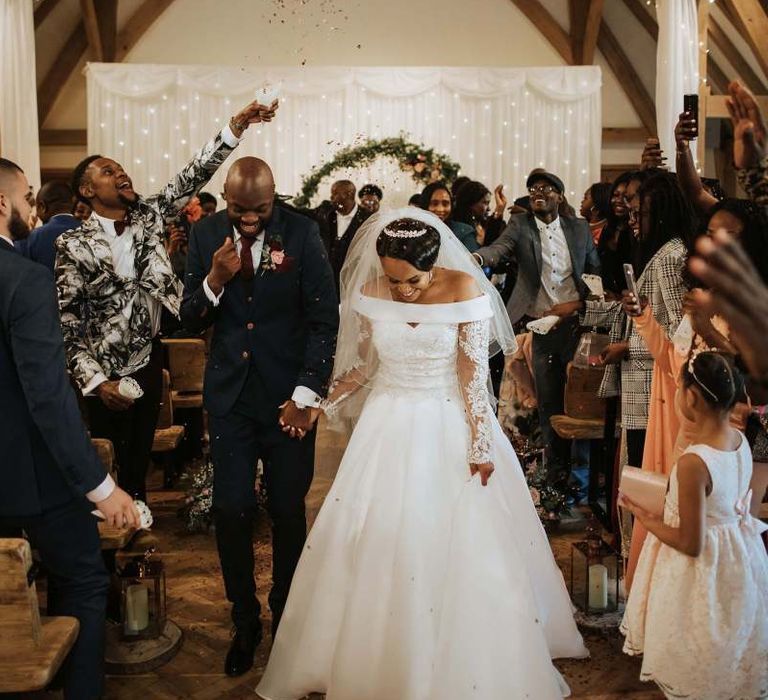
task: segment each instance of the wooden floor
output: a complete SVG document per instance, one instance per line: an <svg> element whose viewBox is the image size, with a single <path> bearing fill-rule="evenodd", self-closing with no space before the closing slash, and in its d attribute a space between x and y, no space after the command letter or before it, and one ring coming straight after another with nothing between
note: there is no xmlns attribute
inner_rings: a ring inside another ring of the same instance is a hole
<svg viewBox="0 0 768 700"><path fill-rule="evenodd" d="M108 676L105 698L118 700L192 698L197 700L225 698L255 698L254 689L265 667L271 641L268 635L259 647L253 671L237 679L230 679L223 674L224 657L230 641L229 609L226 602L213 535L186 534L183 522L175 515L183 496L182 492L155 490L150 494L150 503L155 519L152 533L144 533L132 543L132 550L139 551L152 543L166 564L168 580L168 614L183 629L184 641L178 655L165 666L145 675L118 677ZM589 660L556 662L570 684L574 700L656 700L664 697L653 686L638 682L639 661L621 654L621 641L617 632L588 634L584 637L592 655ZM308 500L310 520L313 520L331 481L342 452L342 442L333 434L322 431L318 441L318 461L315 480ZM269 584L270 545L268 523L260 522L256 534L257 585L266 624L268 612L266 601ZM554 536L552 543L559 564L567 568L570 542L578 536L578 531ZM54 693L40 693L30 697L41 698L56 697ZM160 475L153 475L152 483L158 481ZM379 700L400 700L394 697Z"/></svg>

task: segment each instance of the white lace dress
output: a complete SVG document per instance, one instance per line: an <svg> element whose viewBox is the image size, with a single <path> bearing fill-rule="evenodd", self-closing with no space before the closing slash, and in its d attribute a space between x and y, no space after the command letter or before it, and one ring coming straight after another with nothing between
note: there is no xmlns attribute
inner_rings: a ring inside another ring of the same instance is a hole
<svg viewBox="0 0 768 700"><path fill-rule="evenodd" d="M294 700L312 692L325 692L329 700L549 700L567 695L567 687L551 662L551 657L581 657L589 655L574 622L569 597L528 492L518 460L492 412L487 393L488 298L453 304L421 305L421 324L414 326L398 320L401 304L363 297L356 308L364 316L379 359L378 370L332 487L310 534L297 569L269 662L256 693L269 700ZM486 487L470 476L469 463L491 460L497 468ZM352 390L342 382L332 389L330 399L335 405Z"/></svg>
<svg viewBox="0 0 768 700"><path fill-rule="evenodd" d="M697 558L690 557L662 543L649 532L641 553L621 629L626 636L624 651L629 654L643 654L641 680L654 680L669 698L688 698L698 700L751 700L768 697L768 558L759 533L765 527L749 514L749 488L753 461L744 435L739 450L725 452L703 445L692 445L684 452L697 454L707 465L713 488L706 501L706 530L704 548ZM671 473L664 514L664 521L675 528L679 524L677 465Z"/></svg>

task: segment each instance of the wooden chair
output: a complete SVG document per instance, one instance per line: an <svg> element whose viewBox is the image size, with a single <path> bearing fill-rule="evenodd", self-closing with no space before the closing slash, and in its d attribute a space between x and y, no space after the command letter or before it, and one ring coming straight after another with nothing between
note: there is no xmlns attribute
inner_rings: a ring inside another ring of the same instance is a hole
<svg viewBox="0 0 768 700"><path fill-rule="evenodd" d="M79 628L79 621L73 617L40 617L35 584L29 573L32 566L32 556L29 543L22 539L0 539L0 693L12 692L21 693L40 690L50 683L75 642Z"/></svg>
<svg viewBox="0 0 768 700"><path fill-rule="evenodd" d="M607 401L598 397L598 392L604 373L604 368L578 368L569 362L564 397L564 415L551 416L551 426L562 439L590 440L590 461L588 495L588 502L593 512L607 530L612 531L613 455L611 449L605 449L613 445L612 441L605 440ZM601 485L605 493L605 505L600 501ZM604 484L599 483L601 473L604 479Z"/></svg>
<svg viewBox="0 0 768 700"><path fill-rule="evenodd" d="M92 438L91 441L101 461L111 476L115 477L115 453L113 444L110 440L101 438Z"/></svg>
<svg viewBox="0 0 768 700"><path fill-rule="evenodd" d="M161 455L165 476L165 484L169 485L176 473L177 450L184 436L185 431L184 426L174 424L173 418L174 414L174 402L173 395L170 389L170 375L167 370L163 370L162 391L162 396L159 416L152 447L152 453Z"/></svg>
<svg viewBox="0 0 768 700"><path fill-rule="evenodd" d="M171 391L175 409L198 408L203 409L203 384L206 361L206 345L203 339L166 339L162 340L167 352Z"/></svg>

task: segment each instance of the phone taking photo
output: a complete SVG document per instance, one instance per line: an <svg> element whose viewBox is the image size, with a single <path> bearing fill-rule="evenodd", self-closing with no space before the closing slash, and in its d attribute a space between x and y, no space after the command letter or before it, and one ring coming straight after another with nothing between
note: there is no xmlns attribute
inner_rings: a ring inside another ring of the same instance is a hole
<svg viewBox="0 0 768 700"><path fill-rule="evenodd" d="M634 295L639 304L640 299L635 278L633 267L630 263L625 263L623 267L627 289L630 292Z"/></svg>
<svg viewBox="0 0 768 700"><path fill-rule="evenodd" d="M699 114L699 98L698 94L684 94L684 112L688 114L695 122L695 132L689 137L693 139L697 138L699 126L698 122Z"/></svg>

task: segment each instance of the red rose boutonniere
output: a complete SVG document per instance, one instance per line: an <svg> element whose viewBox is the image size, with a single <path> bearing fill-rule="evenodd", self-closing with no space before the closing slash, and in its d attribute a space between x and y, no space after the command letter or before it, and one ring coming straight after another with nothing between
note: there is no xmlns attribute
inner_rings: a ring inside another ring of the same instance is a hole
<svg viewBox="0 0 768 700"><path fill-rule="evenodd" d="M295 259L285 253L281 237L279 235L275 235L265 242L262 252L261 261L261 267L262 271L270 271L280 273L286 272L292 269Z"/></svg>

